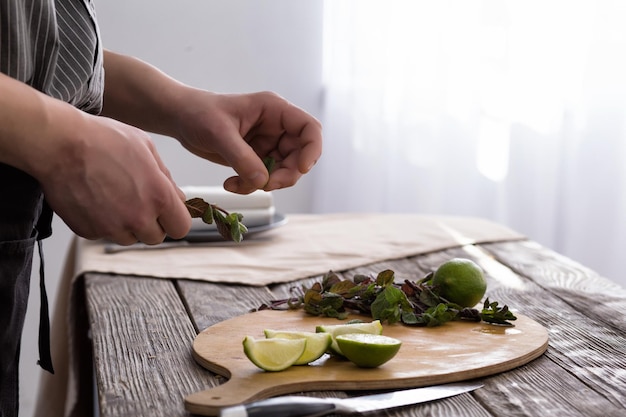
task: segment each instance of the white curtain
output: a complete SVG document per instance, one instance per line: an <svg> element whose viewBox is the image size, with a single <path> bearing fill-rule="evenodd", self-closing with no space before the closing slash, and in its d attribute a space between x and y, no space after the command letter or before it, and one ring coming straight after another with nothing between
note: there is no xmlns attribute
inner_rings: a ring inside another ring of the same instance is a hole
<svg viewBox="0 0 626 417"><path fill-rule="evenodd" d="M325 0L324 114L325 150L317 168L314 212L360 211L432 213L479 216L503 223L625 285L620 258L626 250L626 224L621 220L626 212L626 2L601 0L513 1Z"/></svg>

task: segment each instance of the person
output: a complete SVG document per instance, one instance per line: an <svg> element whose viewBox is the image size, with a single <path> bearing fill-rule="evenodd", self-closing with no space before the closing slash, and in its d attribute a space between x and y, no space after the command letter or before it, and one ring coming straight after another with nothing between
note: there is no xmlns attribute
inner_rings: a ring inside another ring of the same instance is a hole
<svg viewBox="0 0 626 417"><path fill-rule="evenodd" d="M138 59L105 50L101 44L92 1L48 0L0 0L0 417L18 416L18 362L35 244L51 234L50 222L54 212L77 234L88 239L107 239L125 246L139 241L157 245L166 237L183 238L191 227L191 218L184 204L185 197L161 159L148 132L172 137L190 152L212 162L232 167L236 174L223 182L225 190L245 195L259 189L268 191L291 186L313 167L322 152L322 133L320 121L275 93L219 94L191 87L173 79L156 68ZM45 370L54 371L49 358L47 304L41 271L42 307L40 330L40 364ZM272 156L276 162L270 175L263 162L265 156Z"/></svg>

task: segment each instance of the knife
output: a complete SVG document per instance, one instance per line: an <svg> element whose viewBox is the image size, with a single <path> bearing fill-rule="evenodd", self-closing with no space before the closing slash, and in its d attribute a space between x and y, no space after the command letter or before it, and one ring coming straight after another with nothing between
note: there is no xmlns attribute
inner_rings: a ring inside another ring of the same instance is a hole
<svg viewBox="0 0 626 417"><path fill-rule="evenodd" d="M302 396L285 396L273 398L236 406L223 408L220 412L220 417L260 417L264 416L283 417L317 417L327 415L331 413L346 414L363 413L378 410L431 401L448 397L475 390L484 385L476 383L453 383L442 385L432 386L372 395L360 396L347 399L327 398L317 398Z"/></svg>

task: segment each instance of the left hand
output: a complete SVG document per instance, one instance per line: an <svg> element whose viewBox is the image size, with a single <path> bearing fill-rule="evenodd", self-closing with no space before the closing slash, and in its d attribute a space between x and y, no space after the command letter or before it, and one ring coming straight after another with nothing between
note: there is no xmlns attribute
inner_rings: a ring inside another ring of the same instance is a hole
<svg viewBox="0 0 626 417"><path fill-rule="evenodd" d="M229 191L241 194L248 194L258 189L269 191L294 185L300 177L311 169L321 155L322 147L322 130L320 122L312 116L274 93L266 92L247 94L217 94L184 86L183 105L178 109L177 122L177 138L186 149L198 156L217 163L232 167L238 175L228 178L224 183L224 188ZM274 157L275 163L273 171L269 175L262 160L266 156Z"/></svg>

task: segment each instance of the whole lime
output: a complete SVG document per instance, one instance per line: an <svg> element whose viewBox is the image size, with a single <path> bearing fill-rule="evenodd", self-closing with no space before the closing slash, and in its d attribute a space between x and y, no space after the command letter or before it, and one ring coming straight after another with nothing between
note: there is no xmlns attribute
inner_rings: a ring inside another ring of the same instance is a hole
<svg viewBox="0 0 626 417"><path fill-rule="evenodd" d="M473 307L481 301L486 291L487 285L482 269L476 263L471 260L463 258L455 258L441 264L434 273L431 283L435 287L435 291L442 297L451 302L459 305L463 307Z"/></svg>

